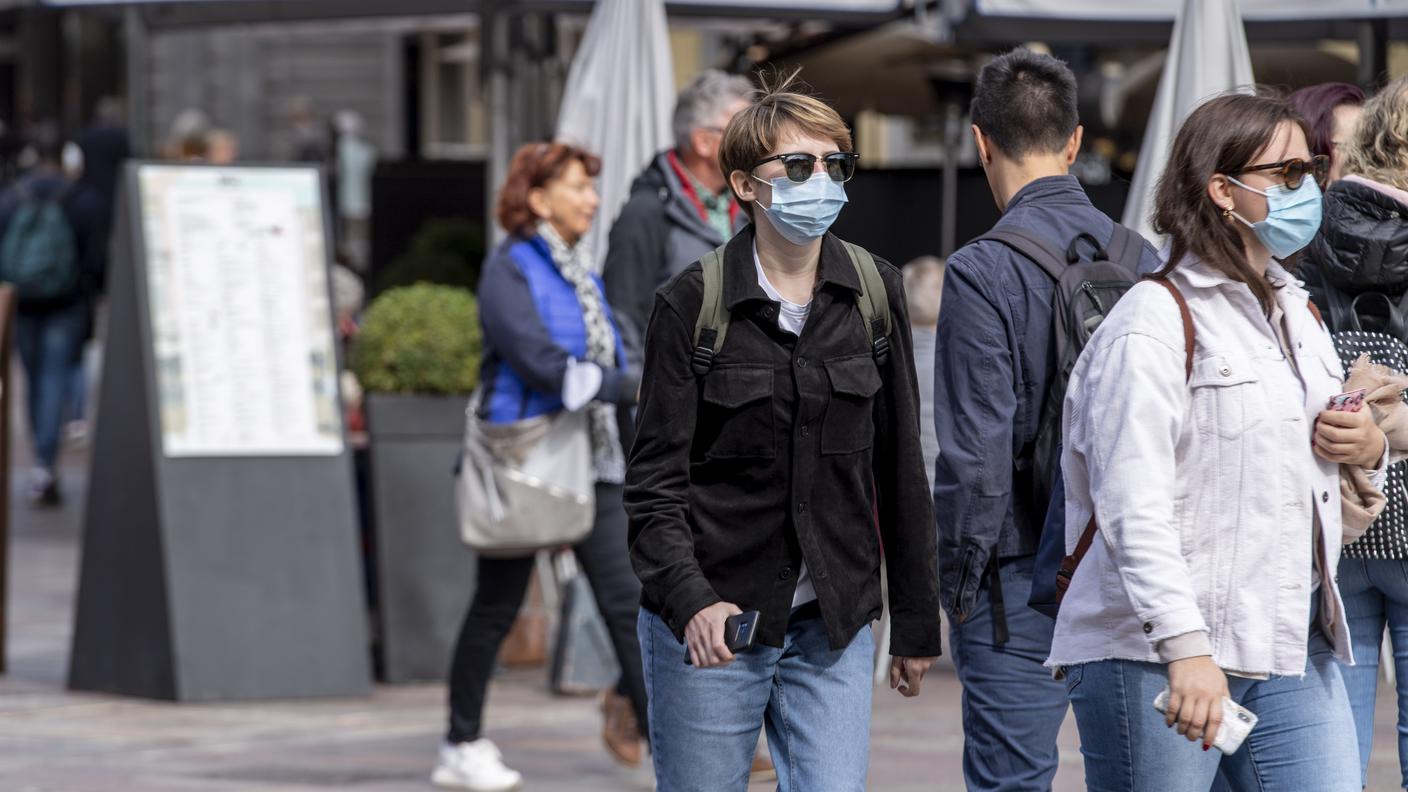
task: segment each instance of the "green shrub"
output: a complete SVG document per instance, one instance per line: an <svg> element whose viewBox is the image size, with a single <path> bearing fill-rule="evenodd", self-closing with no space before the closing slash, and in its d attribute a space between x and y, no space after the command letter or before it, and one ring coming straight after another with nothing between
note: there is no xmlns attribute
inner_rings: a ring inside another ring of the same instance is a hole
<svg viewBox="0 0 1408 792"><path fill-rule="evenodd" d="M390 290L377 297L367 309L351 355L351 367L366 392L401 394L460 395L470 393L477 385L483 346L476 299L465 289L423 283Z"/></svg>
<svg viewBox="0 0 1408 792"><path fill-rule="evenodd" d="M376 280L375 289L377 294L390 289L422 283L434 283L476 290L486 248L485 236L483 226L468 220L436 218L425 221L411 242L410 248L392 261Z"/></svg>

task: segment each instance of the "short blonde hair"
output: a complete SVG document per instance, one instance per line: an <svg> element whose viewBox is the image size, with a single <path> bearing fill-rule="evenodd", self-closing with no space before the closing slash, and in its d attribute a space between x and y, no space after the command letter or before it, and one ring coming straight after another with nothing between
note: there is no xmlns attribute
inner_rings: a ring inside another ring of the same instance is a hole
<svg viewBox="0 0 1408 792"><path fill-rule="evenodd" d="M840 151L852 151L853 143L850 130L834 109L820 100L803 92L798 79L800 67L770 86L765 79L763 94L757 102L736 114L727 126L720 146L719 157L721 171L732 192L731 174L735 171L750 172L758 161L768 156L786 131L793 130L809 135L834 141ZM740 200L735 191L734 196L752 217L751 203Z"/></svg>
<svg viewBox="0 0 1408 792"><path fill-rule="evenodd" d="M1401 189L1408 189L1408 77L1401 77L1391 83L1363 105L1363 113L1351 138L1344 166L1345 173L1357 175Z"/></svg>

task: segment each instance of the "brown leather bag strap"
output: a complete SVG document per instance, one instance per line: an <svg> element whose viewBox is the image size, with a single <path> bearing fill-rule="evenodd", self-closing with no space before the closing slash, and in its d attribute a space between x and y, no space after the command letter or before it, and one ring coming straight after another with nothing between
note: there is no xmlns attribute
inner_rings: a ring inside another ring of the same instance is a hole
<svg viewBox="0 0 1408 792"><path fill-rule="evenodd" d="M1193 368L1195 344L1195 330L1188 305L1180 290L1167 277L1149 278L1167 289L1177 304L1182 321L1185 344L1185 380L1191 380Z"/></svg>
<svg viewBox="0 0 1408 792"><path fill-rule="evenodd" d="M1322 329L1327 329L1322 315L1318 307L1312 300L1308 300L1308 308Z"/></svg>

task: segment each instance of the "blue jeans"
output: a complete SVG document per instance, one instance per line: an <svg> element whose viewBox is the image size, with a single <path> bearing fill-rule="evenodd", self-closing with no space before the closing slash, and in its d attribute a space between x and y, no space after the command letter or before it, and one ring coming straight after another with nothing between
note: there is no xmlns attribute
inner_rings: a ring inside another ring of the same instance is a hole
<svg viewBox="0 0 1408 792"><path fill-rule="evenodd" d="M1408 789L1408 561L1342 558L1339 568L1340 588L1346 607L1356 666L1343 668L1342 673L1356 722L1362 778L1367 784L1367 771L1373 740L1373 730L1382 638L1386 625L1391 634L1398 689L1398 738L1401 785Z"/></svg>
<svg viewBox="0 0 1408 792"><path fill-rule="evenodd" d="M1065 689L1043 665L1050 652L1054 621L1028 607L1034 558L1029 556L1002 561L999 571L1009 637L1005 644L995 644L990 581L983 582L974 611L963 621L953 620L950 626L950 649L963 689L962 705L964 736L963 772L968 789L974 792L1049 792L1059 761L1057 738L1068 708Z"/></svg>
<svg viewBox="0 0 1408 792"><path fill-rule="evenodd" d="M649 704L648 725L658 792L741 792L746 789L759 729L765 726L781 792L858 792L865 789L868 769L874 642L869 626L863 627L844 650L831 651L821 617L806 618L789 625L782 649L758 645L723 667L701 669L685 664L686 649L658 616L642 608L637 624Z"/></svg>
<svg viewBox="0 0 1408 792"><path fill-rule="evenodd" d="M1089 792L1206 792L1221 775L1218 788L1240 792L1359 792L1361 786L1352 716L1339 665L1319 628L1313 628L1305 678L1277 677L1262 681L1228 676L1231 697L1259 716L1259 721L1242 747L1228 758L1216 750L1203 751L1201 743L1191 742L1166 725L1163 717L1151 704L1168 685L1166 665L1124 660L1110 660L1067 667L1065 681L1078 724Z"/></svg>
<svg viewBox="0 0 1408 792"><path fill-rule="evenodd" d="M17 320L17 345L27 380L27 410L37 466L53 470L57 461L61 433L75 364L80 358L86 330L86 308L79 303L70 307L38 314L20 313Z"/></svg>

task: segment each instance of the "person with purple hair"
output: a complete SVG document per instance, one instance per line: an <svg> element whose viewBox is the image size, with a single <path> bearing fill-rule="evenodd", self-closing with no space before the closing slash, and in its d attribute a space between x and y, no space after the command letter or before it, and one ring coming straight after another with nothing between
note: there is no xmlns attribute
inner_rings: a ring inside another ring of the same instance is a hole
<svg viewBox="0 0 1408 792"><path fill-rule="evenodd" d="M1312 155L1325 155L1331 158L1329 182L1337 181L1342 175L1345 155L1344 150L1362 113L1366 97L1360 88L1352 84L1332 82L1305 87L1290 95L1289 101L1298 113L1308 122L1311 132L1309 142Z"/></svg>

